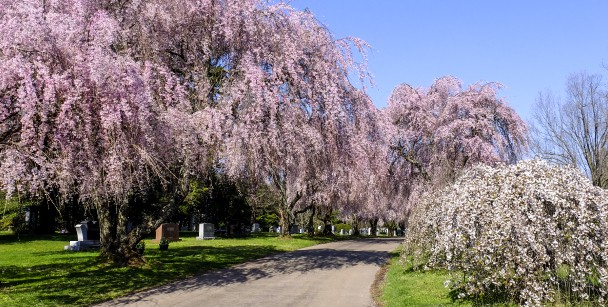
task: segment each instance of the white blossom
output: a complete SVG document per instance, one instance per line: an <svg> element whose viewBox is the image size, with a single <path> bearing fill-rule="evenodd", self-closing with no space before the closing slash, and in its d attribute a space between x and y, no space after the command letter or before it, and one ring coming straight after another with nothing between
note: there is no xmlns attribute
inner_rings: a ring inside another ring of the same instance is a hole
<svg viewBox="0 0 608 307"><path fill-rule="evenodd" d="M556 166L537 160L533 160L507 166L492 167L480 165L466 172L451 186L426 197L425 201L412 212L404 256L416 266L426 265L431 268L445 268L458 278L452 278L451 287L462 289L467 297L475 298L484 296L491 292L502 291L515 301L523 305L537 305L555 300L556 291L565 291L574 300L604 302L608 295L607 259L608 219L608 192L595 186L575 168Z"/></svg>

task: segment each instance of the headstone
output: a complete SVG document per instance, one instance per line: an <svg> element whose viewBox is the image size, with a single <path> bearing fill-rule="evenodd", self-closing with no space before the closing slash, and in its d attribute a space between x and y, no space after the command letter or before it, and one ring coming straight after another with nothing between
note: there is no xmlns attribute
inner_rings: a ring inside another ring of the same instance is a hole
<svg viewBox="0 0 608 307"><path fill-rule="evenodd" d="M255 223L252 226L252 230L250 231L255 233L257 232L261 232L260 224L259 223Z"/></svg>
<svg viewBox="0 0 608 307"><path fill-rule="evenodd" d="M273 226L270 226L269 228L269 232L272 233L275 231Z"/></svg>
<svg viewBox="0 0 608 307"><path fill-rule="evenodd" d="M160 241L162 237L166 238L169 242L179 241L179 227L177 224L171 223L164 223L159 226L156 230L156 242L160 242Z"/></svg>
<svg viewBox="0 0 608 307"><path fill-rule="evenodd" d="M199 225L199 236L196 238L200 240L209 239L214 239L215 237L215 231L214 224L210 223L202 223L200 224Z"/></svg>
<svg viewBox="0 0 608 307"><path fill-rule="evenodd" d="M77 234L77 240L80 241L84 241L88 240L88 228L86 223L80 223L82 224L78 224L75 226Z"/></svg>
<svg viewBox="0 0 608 307"><path fill-rule="evenodd" d="M276 232L280 234L282 229L281 230L281 226L279 226L276 228Z"/></svg>
<svg viewBox="0 0 608 307"><path fill-rule="evenodd" d="M331 225L331 232L334 233L335 233L335 226L333 225Z"/></svg>
<svg viewBox="0 0 608 307"><path fill-rule="evenodd" d="M69 250L78 251L91 249L95 249L100 247L100 232L99 227L97 222L87 221L83 221L75 226L77 233L77 241L70 241L69 246L64 246L64 250Z"/></svg>
<svg viewBox="0 0 608 307"><path fill-rule="evenodd" d="M340 229L340 235L345 235L346 234L344 229Z"/></svg>
<svg viewBox="0 0 608 307"><path fill-rule="evenodd" d="M353 235L353 229L350 229L349 231L349 235Z"/></svg>
<svg viewBox="0 0 608 307"><path fill-rule="evenodd" d="M301 234L305 233L305 229L304 228L300 228L299 231L300 235Z"/></svg>

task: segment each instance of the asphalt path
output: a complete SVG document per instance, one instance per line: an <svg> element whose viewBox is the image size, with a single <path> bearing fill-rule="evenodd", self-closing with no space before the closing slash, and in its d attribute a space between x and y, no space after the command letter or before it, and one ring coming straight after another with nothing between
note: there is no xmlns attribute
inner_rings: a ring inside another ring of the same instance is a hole
<svg viewBox="0 0 608 307"><path fill-rule="evenodd" d="M389 255L403 240L399 238L372 238L368 239L341 241L318 245L290 252L263 258L221 270L211 272L104 303L98 306L268 306L373 306L371 287L377 272L388 259Z"/></svg>

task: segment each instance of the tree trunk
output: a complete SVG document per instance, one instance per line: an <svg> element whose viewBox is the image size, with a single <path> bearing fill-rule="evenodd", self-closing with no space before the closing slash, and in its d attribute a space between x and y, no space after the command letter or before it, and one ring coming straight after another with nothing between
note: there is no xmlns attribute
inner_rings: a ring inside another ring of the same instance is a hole
<svg viewBox="0 0 608 307"><path fill-rule="evenodd" d="M311 213L306 226L308 236L313 237L315 233L314 228L314 218L316 211L316 206L313 205L311 209Z"/></svg>
<svg viewBox="0 0 608 307"><path fill-rule="evenodd" d="M280 192L281 196L281 201L279 205L280 224L281 230L280 236L282 237L289 238L290 236L289 230L290 216L291 211L295 206L302 196L301 192L296 192L296 194L291 201L289 198L286 184L284 180L280 180L276 176L274 180L276 186Z"/></svg>
<svg viewBox="0 0 608 307"><path fill-rule="evenodd" d="M101 249L101 256L117 264L123 265L128 263L134 258L139 257L134 248L137 242L131 243L131 241L139 241L140 238L134 237L130 239L126 229L127 223L127 218L125 214L128 204L120 204L114 205L106 203L96 205L99 220Z"/></svg>
<svg viewBox="0 0 608 307"><path fill-rule="evenodd" d="M353 232L352 234L356 236L360 235L360 230L359 232L360 224L359 226L360 222L359 219L355 216L353 219L352 225L353 227Z"/></svg>
<svg viewBox="0 0 608 307"><path fill-rule="evenodd" d="M371 232L370 235L375 236L377 235L378 225L379 220L380 219L376 218L370 221Z"/></svg>
<svg viewBox="0 0 608 307"><path fill-rule="evenodd" d="M281 228L280 236L286 238L290 237L289 230L288 232L289 218L289 214L285 204L280 207L279 213L280 215L280 219L279 223Z"/></svg>
<svg viewBox="0 0 608 307"><path fill-rule="evenodd" d="M101 251L101 256L110 260L116 262L115 251L117 251L117 245L115 240L116 236L116 209L111 205L107 203L97 203L96 206L99 222L100 233Z"/></svg>
<svg viewBox="0 0 608 307"><path fill-rule="evenodd" d="M334 236L333 232L331 230L332 225L331 224L331 218L332 212L331 208L327 208L328 212L327 210L321 219L323 221L324 225L323 234L327 236Z"/></svg>
<svg viewBox="0 0 608 307"><path fill-rule="evenodd" d="M126 202L121 204L100 203L96 205L97 212L99 220L101 248L101 256L119 265L124 265L134 261L138 262L141 261L141 256L136 252L135 247L141 239L159 226L166 218L169 214L170 210L165 210L165 212L156 212L156 214L151 214L137 206L143 204ZM129 212L137 209L140 219L138 222L128 220ZM173 202L163 204L160 206L172 206ZM129 222L133 222L131 229L128 229ZM147 202L146 206L154 206Z"/></svg>
<svg viewBox="0 0 608 307"><path fill-rule="evenodd" d="M290 215L292 210L300 199L301 199L302 195L300 192L297 192L295 197L290 201L288 201L286 196L282 198L285 200L279 211L280 211L280 219L281 233L281 237L290 237L289 227L290 223Z"/></svg>

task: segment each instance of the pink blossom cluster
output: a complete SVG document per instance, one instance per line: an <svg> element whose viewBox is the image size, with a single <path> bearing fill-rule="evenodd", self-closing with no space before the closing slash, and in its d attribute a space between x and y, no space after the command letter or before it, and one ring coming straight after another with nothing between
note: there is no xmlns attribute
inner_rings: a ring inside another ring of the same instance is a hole
<svg viewBox="0 0 608 307"><path fill-rule="evenodd" d="M152 187L159 186L177 194L189 179L205 174L205 168L218 162L229 175L270 184L281 199L281 212L287 215L302 204L319 203L338 208L353 205L345 196L351 193L349 178L357 175L361 183L365 178L350 169L362 156L352 150L372 145L357 145L371 125L367 114L376 111L366 94L353 86L348 76L355 71L364 84L369 75L365 69L365 42L355 38L337 39L307 11L296 11L285 3L271 4L258 0L196 1L106 1L78 0L20 1L0 0L0 161L3 171L0 185L8 192L43 197L50 192L59 197L77 197L84 204L102 204L96 208L118 206L125 222L129 202ZM353 49L363 54L363 64L354 60Z"/></svg>
<svg viewBox="0 0 608 307"><path fill-rule="evenodd" d="M0 113L2 117L0 161L3 170L2 185L9 195L15 191L42 197L51 190L66 197L76 194L83 200L94 201L123 200L150 183L151 178L168 177L168 171L181 156L175 152L185 141L178 138L184 126L177 127L169 113L183 113L184 90L164 65L146 61L140 62L128 55L114 51L122 29L116 20L92 1L2 1L0 28L0 65L2 69L0 76Z"/></svg>
<svg viewBox="0 0 608 307"><path fill-rule="evenodd" d="M501 85L496 83L474 84L464 89L459 80L449 75L438 79L428 88L416 89L406 84L397 86L390 97L387 108L383 110L384 115L390 123L385 126L390 151L392 172L409 185L408 192L408 210L412 208L426 191L452 182L465 169L478 163L515 162L527 145L527 127L520 117L496 94Z"/></svg>
<svg viewBox="0 0 608 307"><path fill-rule="evenodd" d="M526 126L512 108L508 107L504 101L498 97L496 90L501 86L495 83L475 84L463 89L459 80L450 76L437 79L429 89L415 89L407 85L401 85L396 88L390 98L386 113L394 124L392 141L426 164L429 172L434 168L439 168L448 163L451 169L457 169L480 162L512 161L520 154L527 137Z"/></svg>
<svg viewBox="0 0 608 307"><path fill-rule="evenodd" d="M593 186L589 179L573 167L555 166L539 160L521 161L514 165L502 165L494 167L479 165L467 171L452 185L443 190L427 196L411 217L409 231L405 244L405 256L417 266L448 269L453 277L447 283L454 289L461 289L461 295L474 298L486 297L497 291L507 293L511 299L525 305L537 305L553 302L559 297L567 297L575 302L588 301L605 304L608 297L608 194L605 190Z"/></svg>

